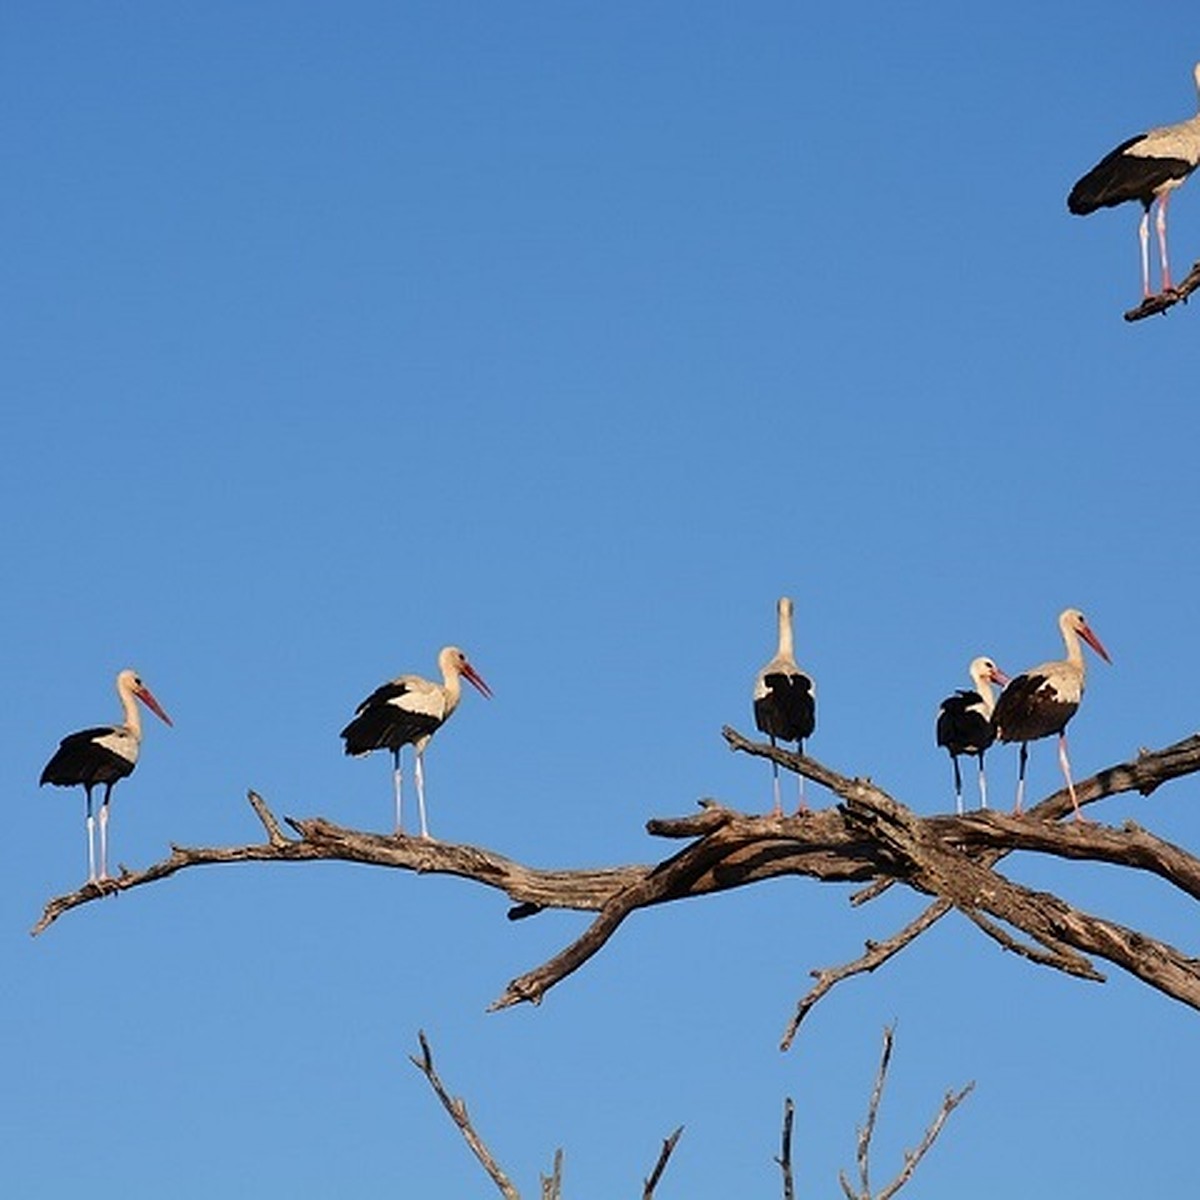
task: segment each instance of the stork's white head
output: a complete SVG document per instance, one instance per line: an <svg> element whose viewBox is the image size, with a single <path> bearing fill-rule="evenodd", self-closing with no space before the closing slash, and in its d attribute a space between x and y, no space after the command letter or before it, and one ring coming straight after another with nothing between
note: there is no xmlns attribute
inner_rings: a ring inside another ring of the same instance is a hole
<svg viewBox="0 0 1200 1200"><path fill-rule="evenodd" d="M487 698L491 698L493 693L487 684L471 665L465 654L460 648L452 646L442 648L438 658L439 667L445 677L456 675L464 677Z"/></svg>
<svg viewBox="0 0 1200 1200"><path fill-rule="evenodd" d="M1073 608L1068 608L1060 614L1059 622L1064 638L1069 638L1070 633L1076 634L1089 644L1094 651L1106 662L1110 664L1112 660L1097 636L1090 627L1081 611Z"/></svg>
<svg viewBox="0 0 1200 1200"><path fill-rule="evenodd" d="M118 693L123 699L127 695L136 697L151 711L168 725L173 725L172 721L151 692L144 684L136 671L129 669L124 669L118 675L116 684Z"/></svg>
<svg viewBox="0 0 1200 1200"><path fill-rule="evenodd" d="M972 660L969 669L969 673L977 688L981 690L986 683L994 683L1004 687L1009 681L1008 676L998 668L994 661L984 655Z"/></svg>

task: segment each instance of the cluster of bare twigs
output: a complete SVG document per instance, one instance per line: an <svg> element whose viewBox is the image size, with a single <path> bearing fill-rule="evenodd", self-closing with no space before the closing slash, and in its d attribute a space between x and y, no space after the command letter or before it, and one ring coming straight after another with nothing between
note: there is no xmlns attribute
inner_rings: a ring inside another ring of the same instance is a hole
<svg viewBox="0 0 1200 1200"><path fill-rule="evenodd" d="M957 1092L949 1091L916 1148L905 1152L901 1167L891 1181L878 1192L871 1191L871 1146L888 1074L894 1042L894 1026L884 1028L881 1056L864 1123L858 1130L856 1159L859 1179L858 1189L851 1185L844 1171L839 1174L839 1181L847 1200L891 1200L910 1179L937 1139L952 1112L974 1089L973 1081ZM472 1123L464 1100L450 1096L437 1071L425 1033L419 1030L420 1056L410 1056L410 1060L425 1076L438 1099L458 1128L470 1149L505 1200L520 1200L520 1194ZM780 1154L775 1160L781 1169L783 1200L795 1200L792 1152L795 1107L791 1096L785 1100ZM682 1125L664 1139L657 1160L643 1184L642 1200L652 1200L683 1131ZM563 1154L561 1148L555 1151L551 1175L540 1178L540 1200L562 1200Z"/></svg>
<svg viewBox="0 0 1200 1200"><path fill-rule="evenodd" d="M985 810L961 815L920 816L867 779L844 776L813 759L754 742L727 728L724 735L731 749L776 761L831 790L839 803L825 809L793 815L747 815L709 801L693 816L648 821L651 835L686 842L682 849L654 864L588 869L544 869L525 866L488 849L402 835L383 835L344 827L321 818L286 818L286 831L257 793L249 796L267 840L246 845L200 848L173 846L169 857L139 872L126 871L102 884L90 884L49 901L32 932L39 933L72 908L202 865L248 862L349 861L416 872L458 875L501 890L514 902L509 918L524 918L548 908L587 910L597 915L581 935L550 959L509 983L492 1007L497 1010L523 1001L536 1002L599 951L633 912L645 907L733 889L787 875L865 884L851 899L861 905L898 883L933 899L918 917L886 939L869 942L860 958L813 972L817 982L799 1003L781 1044L787 1048L809 1010L839 982L880 966L953 909L1008 951L1083 979L1103 980L1092 959L1105 959L1176 1000L1200 1009L1200 961L1152 936L1015 883L996 869L1003 857L1016 850L1115 865L1156 875L1193 899L1200 899L1200 859L1130 822L1118 828L1087 821L1062 823L1072 805L1062 789L1020 816ZM1130 790L1148 795L1163 782L1200 771L1200 734L1109 768L1076 785L1082 806Z"/></svg>

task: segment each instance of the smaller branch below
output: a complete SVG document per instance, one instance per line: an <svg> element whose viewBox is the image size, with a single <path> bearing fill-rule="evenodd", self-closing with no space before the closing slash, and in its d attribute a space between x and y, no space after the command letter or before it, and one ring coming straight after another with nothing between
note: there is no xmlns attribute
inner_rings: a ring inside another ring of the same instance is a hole
<svg viewBox="0 0 1200 1200"><path fill-rule="evenodd" d="M431 1050L424 1031L418 1031L422 1057L410 1056L410 1061L424 1074L442 1105L458 1127L468 1145L506 1200L520 1200L519 1193L500 1167L474 1128L463 1100L451 1097L445 1088L434 1066Z"/></svg>
<svg viewBox="0 0 1200 1200"><path fill-rule="evenodd" d="M668 1162L683 1131L683 1126L680 1126L667 1138L663 1142L658 1159L651 1174L644 1182L643 1200L653 1200L655 1190L667 1166Z"/></svg>
<svg viewBox="0 0 1200 1200"><path fill-rule="evenodd" d="M792 1162L792 1144L794 1120L794 1104L791 1097L786 1097L785 1101L781 1137L781 1152L775 1161L781 1170L782 1176L783 1200L794 1200L794 1186Z"/></svg>

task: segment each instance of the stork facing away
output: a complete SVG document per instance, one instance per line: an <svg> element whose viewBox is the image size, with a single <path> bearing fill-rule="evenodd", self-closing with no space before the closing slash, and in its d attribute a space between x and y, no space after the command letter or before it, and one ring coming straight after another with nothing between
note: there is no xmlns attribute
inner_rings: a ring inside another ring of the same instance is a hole
<svg viewBox="0 0 1200 1200"><path fill-rule="evenodd" d="M813 679L798 667L794 655L792 620L793 604L789 597L781 597L777 605L778 631L778 651L756 676L753 693L754 715L758 730L768 735L772 746L779 740L797 743L798 753L803 754L803 741L813 734L815 726L815 685ZM778 764L772 760L774 813L782 814ZM798 776L798 811L806 811L803 776Z"/></svg>
<svg viewBox="0 0 1200 1200"><path fill-rule="evenodd" d="M135 701L139 700L169 726L173 722L133 669L124 669L116 677L116 689L123 708L123 724L90 728L67 735L43 770L38 785L48 784L65 787L83 785L85 793L89 883L107 879L107 831L111 792L116 782L130 775L137 764L142 736L140 713ZM93 814L92 790L101 783L105 787L99 814L100 869L97 876L95 838L96 824Z"/></svg>
<svg viewBox="0 0 1200 1200"><path fill-rule="evenodd" d="M995 706L992 718L999 741L1021 743L1015 813L1022 811L1028 742L1057 734L1059 760L1077 820L1082 818L1071 775L1067 747L1066 726L1079 708L1084 689L1085 667L1080 641L1081 637L1105 662L1112 663L1109 655L1079 609L1069 608L1061 613L1058 622L1067 651L1067 659L1048 662L1032 668L1014 678L1002 692Z"/></svg>
<svg viewBox="0 0 1200 1200"><path fill-rule="evenodd" d="M936 726L936 744L947 749L953 764L957 814L963 814L962 785L958 756L964 754L976 755L979 766L978 774L981 808L988 808L983 755L996 739L991 719L995 700L992 684L1005 685L1009 680L990 658L982 656L973 659L969 666L969 674L974 684L974 690L960 689L940 704Z"/></svg>
<svg viewBox="0 0 1200 1200"><path fill-rule="evenodd" d="M465 678L486 697L491 698L491 689L474 669L461 649L449 645L440 651L438 660L443 682L437 683L416 675L403 675L380 686L357 707L355 717L341 732L347 755L360 756L378 749L386 749L392 752L396 834L403 834L401 748L406 745L414 746L414 771L417 793L421 837L428 838L424 789L423 753L431 737L457 708L461 697L461 679Z"/></svg>
<svg viewBox="0 0 1200 1200"><path fill-rule="evenodd" d="M1156 225L1163 293L1172 290L1166 238L1167 208L1172 191L1180 186L1200 163L1200 113L1179 123L1159 127L1128 139L1111 151L1073 186L1067 200L1069 212L1078 215L1087 215L1102 207L1115 206L1127 201L1139 200L1144 210L1139 229L1144 298L1151 298L1149 256L1149 223L1151 207L1158 201ZM1200 93L1200 62L1192 70L1196 86Z"/></svg>

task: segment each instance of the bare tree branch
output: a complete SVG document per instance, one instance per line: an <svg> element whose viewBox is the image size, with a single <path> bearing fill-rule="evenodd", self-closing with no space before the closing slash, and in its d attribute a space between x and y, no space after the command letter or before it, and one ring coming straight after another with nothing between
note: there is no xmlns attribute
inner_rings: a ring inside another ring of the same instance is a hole
<svg viewBox="0 0 1200 1200"><path fill-rule="evenodd" d="M469 1116L465 1102L449 1095L435 1069L429 1044L423 1031L418 1031L422 1057L410 1056L410 1060L425 1075L437 1097L460 1130L464 1139L500 1192L508 1200L520 1200L520 1194L502 1170L474 1128Z"/></svg>
<svg viewBox="0 0 1200 1200"><path fill-rule="evenodd" d="M792 1143L794 1120L794 1104L791 1097L786 1097L784 1105L784 1112L781 1135L781 1153L775 1160L782 1172L783 1200L794 1200L794 1186L792 1160Z"/></svg>
<svg viewBox="0 0 1200 1200"><path fill-rule="evenodd" d="M653 1200L655 1190L665 1170L669 1160L683 1131L683 1126L679 1126L664 1140L657 1160L651 1174L644 1182L643 1200Z"/></svg>
<svg viewBox="0 0 1200 1200"><path fill-rule="evenodd" d="M650 834L686 843L658 864L558 870L525 866L488 849L421 838L349 829L319 817L279 821L256 792L248 797L267 840L240 846L189 848L176 845L160 863L51 899L32 932L39 934L71 908L159 880L191 867L241 862L353 862L414 872L455 875L501 891L517 906L509 914L517 917L552 908L594 912L595 918L582 934L550 959L511 982L492 1008L537 1001L596 954L637 909L747 886L784 875L871 885L855 894L861 902L898 883L934 899L924 912L893 936L867 944L866 953L851 963L818 971L816 984L800 1003L782 1043L786 1049L807 1012L839 981L880 966L954 907L1000 944L1030 960L1089 979L1103 978L1088 959L1102 957L1173 998L1200 1009L1200 962L1154 937L1013 883L994 868L1005 855L1017 849L1081 861L1100 861L1154 874L1193 899L1200 899L1200 859L1130 822L1119 829L1088 822L1056 823L1072 810L1069 795L1060 789L1020 817L989 811L921 817L868 780L845 776L809 758L752 742L729 728L723 732L730 748L777 762L830 789L842 803L822 810L789 816L743 814L709 801L692 816L650 820ZM1163 782L1200 771L1200 734L1107 769L1076 785L1081 805L1134 789L1147 796Z"/></svg>
<svg viewBox="0 0 1200 1200"><path fill-rule="evenodd" d="M1151 315L1162 313L1180 301L1186 302L1188 296L1200 286L1200 260L1193 265L1187 277L1178 285L1153 296L1147 297L1135 308L1125 312L1124 319L1128 322L1133 322Z"/></svg>
<svg viewBox="0 0 1200 1200"><path fill-rule="evenodd" d="M894 1026L887 1026L884 1030L880 1061L869 1101L866 1119L863 1126L859 1128L856 1146L856 1157L860 1187L857 1191L851 1185L844 1171L839 1172L839 1182L847 1200L890 1200L911 1178L918 1166L935 1142L949 1116L974 1088L973 1081L957 1093L947 1092L941 1106L916 1149L905 1152L901 1169L891 1182L877 1194L872 1193L870 1182L870 1160L871 1146L890 1064L894 1041Z"/></svg>
<svg viewBox="0 0 1200 1200"><path fill-rule="evenodd" d="M810 973L817 979L816 985L802 998L781 1040L780 1049L785 1052L792 1044L803 1020L819 1000L843 980L860 974L872 972L892 957L954 907L948 901L938 900L925 909L920 915L896 934L886 940L867 942L864 955L844 965L814 970Z"/></svg>
<svg viewBox="0 0 1200 1200"><path fill-rule="evenodd" d="M562 1176L563 1152L560 1148L555 1151L551 1176L541 1176L541 1200L562 1200Z"/></svg>

